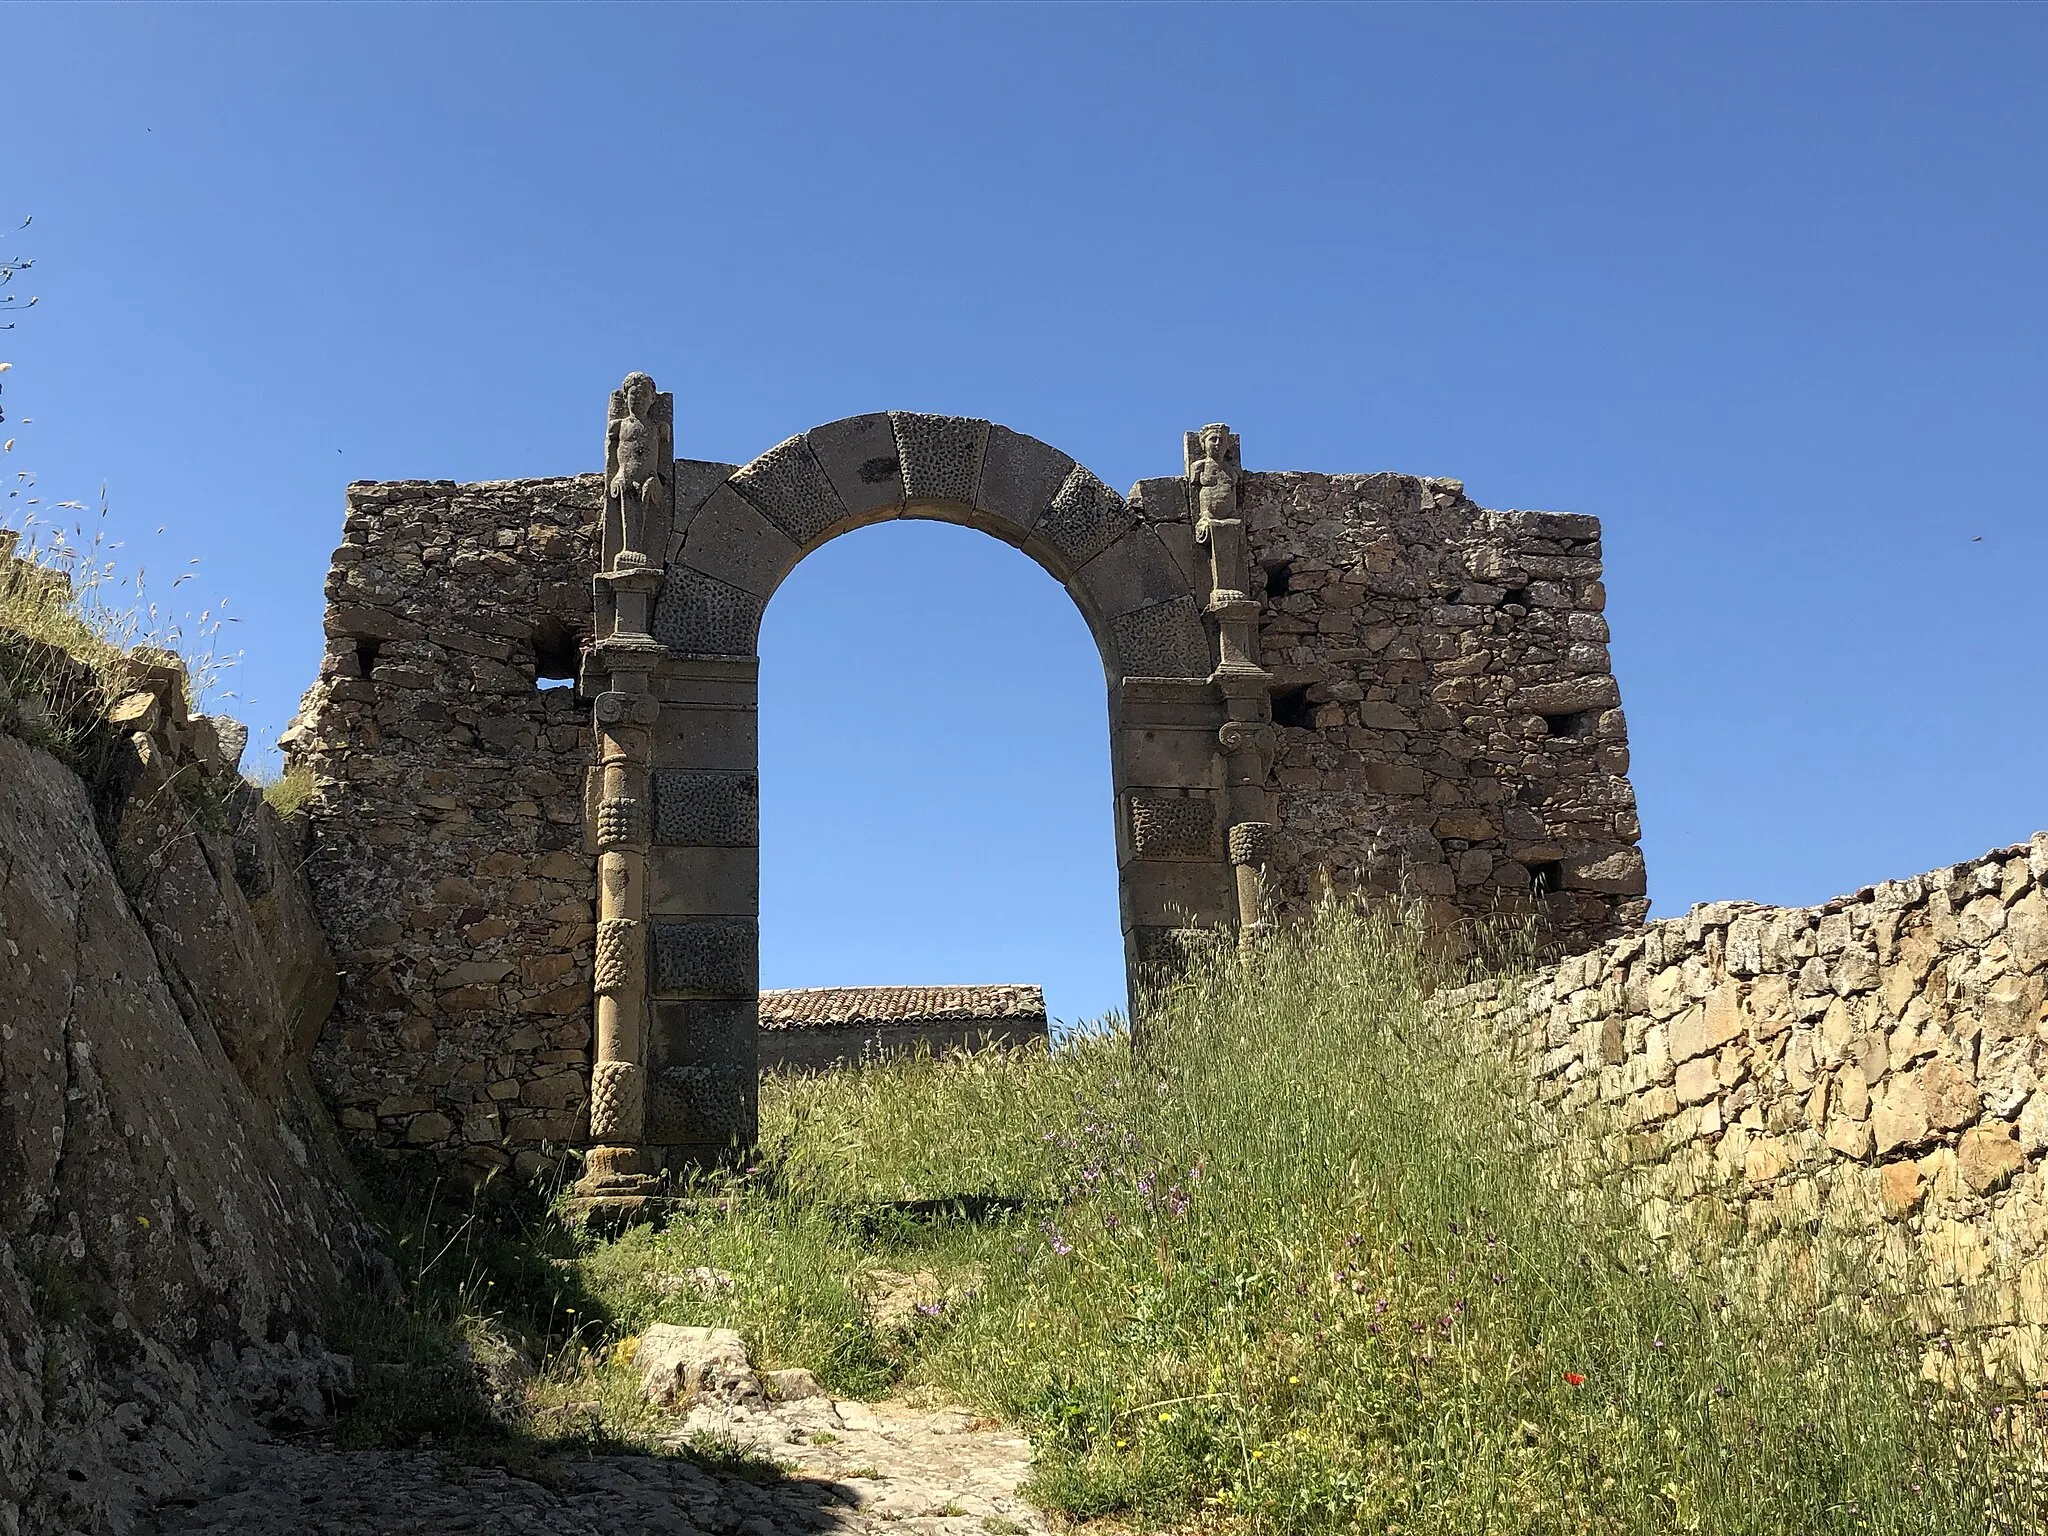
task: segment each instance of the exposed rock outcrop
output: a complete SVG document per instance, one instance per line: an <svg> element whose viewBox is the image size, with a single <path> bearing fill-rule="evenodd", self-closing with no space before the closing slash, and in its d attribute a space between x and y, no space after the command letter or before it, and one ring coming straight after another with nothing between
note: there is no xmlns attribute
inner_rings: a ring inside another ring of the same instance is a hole
<svg viewBox="0 0 2048 1536"><path fill-rule="evenodd" d="M303 1091L305 1055L331 1004L335 979L282 824L234 769L240 741L183 707L183 677L171 674L111 710L91 756L94 786L42 747L0 728L0 1533L129 1530L136 1506L187 1476L254 1416L281 1425L316 1419L346 1380L347 1363L325 1353L311 1334L361 1239L317 1104ZM0 713L30 734L47 713L15 707Z"/></svg>

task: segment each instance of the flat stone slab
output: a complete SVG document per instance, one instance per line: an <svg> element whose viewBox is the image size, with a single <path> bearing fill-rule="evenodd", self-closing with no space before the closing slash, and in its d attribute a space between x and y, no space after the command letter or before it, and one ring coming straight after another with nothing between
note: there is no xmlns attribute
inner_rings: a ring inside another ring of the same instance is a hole
<svg viewBox="0 0 2048 1536"><path fill-rule="evenodd" d="M754 1448L790 1469L782 1480L760 1485L707 1472L679 1456L625 1455L563 1460L565 1486L553 1489L490 1467L451 1465L434 1452L342 1451L314 1440L250 1442L215 1463L202 1486L158 1507L140 1529L162 1536L429 1536L460 1532L538 1536L803 1536L817 1531L858 1536L988 1536L988 1531L1047 1533L1047 1520L1016 1493L1031 1464L1028 1440L1015 1428L991 1425L958 1408L922 1409L905 1404L836 1402L821 1396L789 1402L697 1407L677 1423L671 1443L705 1432Z"/></svg>

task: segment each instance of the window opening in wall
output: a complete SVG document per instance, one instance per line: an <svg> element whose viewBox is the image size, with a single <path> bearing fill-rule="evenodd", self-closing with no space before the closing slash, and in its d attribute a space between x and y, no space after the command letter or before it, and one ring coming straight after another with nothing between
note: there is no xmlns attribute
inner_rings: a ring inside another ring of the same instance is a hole
<svg viewBox="0 0 2048 1536"><path fill-rule="evenodd" d="M1542 896L1561 890L1563 886L1563 868L1561 862L1552 861L1533 866L1531 870L1531 887L1535 895Z"/></svg>
<svg viewBox="0 0 2048 1536"><path fill-rule="evenodd" d="M1265 566L1267 598L1275 603L1291 594L1291 566L1283 561Z"/></svg>
<svg viewBox="0 0 2048 1536"><path fill-rule="evenodd" d="M359 637L356 641L355 646L360 675L365 678L370 678L376 665L382 642L378 639Z"/></svg>
<svg viewBox="0 0 2048 1536"><path fill-rule="evenodd" d="M1308 699L1308 685L1301 685L1294 688L1275 690L1272 696L1273 723L1282 727L1303 729L1312 727L1312 708Z"/></svg>
<svg viewBox="0 0 2048 1536"><path fill-rule="evenodd" d="M1543 716L1550 737L1554 739L1571 740L1584 740L1593 735L1597 724L1597 712L1591 711L1576 712Z"/></svg>
<svg viewBox="0 0 2048 1536"><path fill-rule="evenodd" d="M537 689L573 687L580 661L580 650L577 637L560 619L549 617L541 620L534 629L531 642L533 652Z"/></svg>

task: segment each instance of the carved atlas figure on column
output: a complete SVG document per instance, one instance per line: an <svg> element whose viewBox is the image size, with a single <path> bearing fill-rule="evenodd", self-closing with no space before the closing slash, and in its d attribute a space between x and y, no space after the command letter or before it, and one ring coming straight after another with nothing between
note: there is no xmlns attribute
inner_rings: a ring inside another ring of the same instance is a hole
<svg viewBox="0 0 2048 1536"><path fill-rule="evenodd" d="M1271 675L1259 665L1257 628L1261 606L1249 593L1247 548L1238 497L1242 470L1239 439L1225 424L1213 423L1187 436L1186 473L1194 506L1194 538L1211 552L1211 588L1206 609L1218 626L1221 656L1212 680L1228 701L1230 718L1218 733L1228 767L1228 855L1234 871L1241 942L1250 942L1269 928L1262 875L1271 851L1272 824L1267 783L1274 746L1271 718Z"/></svg>

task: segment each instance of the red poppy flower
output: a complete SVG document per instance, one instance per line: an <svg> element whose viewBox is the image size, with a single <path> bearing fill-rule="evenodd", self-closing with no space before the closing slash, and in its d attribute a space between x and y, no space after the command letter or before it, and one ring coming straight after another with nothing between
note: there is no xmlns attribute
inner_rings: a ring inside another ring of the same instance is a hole
<svg viewBox="0 0 2048 1536"><path fill-rule="evenodd" d="M1572 1372L1564 1372L1564 1379L1570 1386L1577 1387L1583 1385L1586 1379L1582 1373Z"/></svg>

